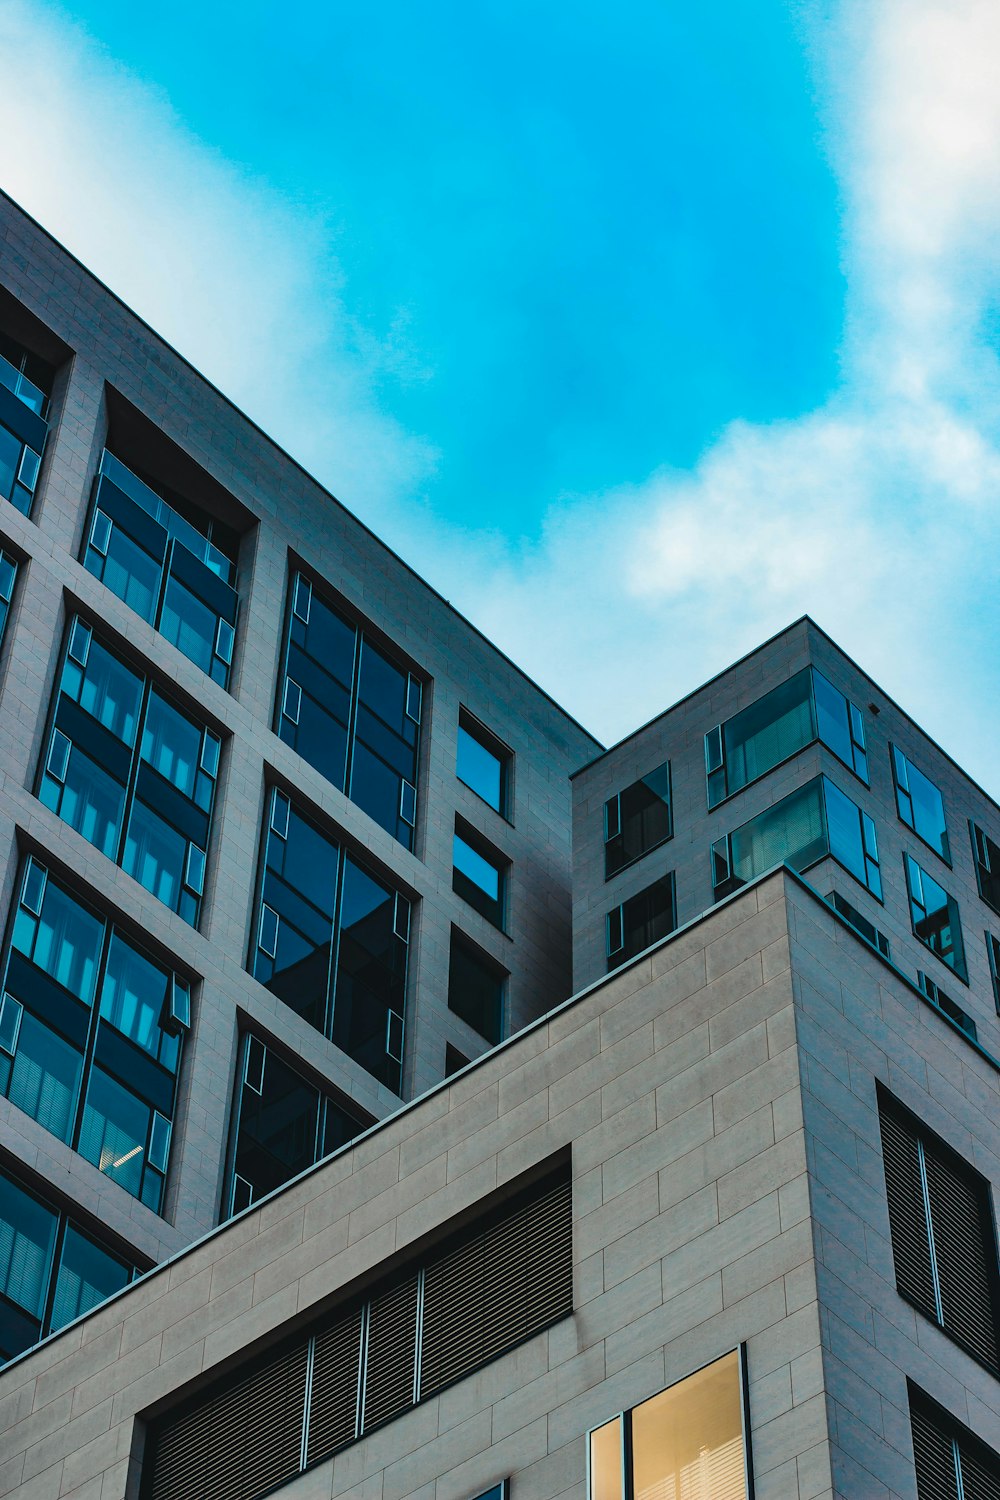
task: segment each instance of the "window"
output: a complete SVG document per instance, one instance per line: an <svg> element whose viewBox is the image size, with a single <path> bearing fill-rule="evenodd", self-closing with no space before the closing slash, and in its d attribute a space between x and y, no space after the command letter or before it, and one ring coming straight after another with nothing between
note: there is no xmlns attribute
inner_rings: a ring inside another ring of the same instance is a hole
<svg viewBox="0 0 1000 1500"><path fill-rule="evenodd" d="M0 494L26 516L30 514L46 439L48 404L53 372L50 367L9 338L0 334Z"/></svg>
<svg viewBox="0 0 1000 1500"><path fill-rule="evenodd" d="M446 1046L445 1069L444 1077L448 1078L470 1064L471 1060L449 1042Z"/></svg>
<svg viewBox="0 0 1000 1500"><path fill-rule="evenodd" d="M461 781L504 817L509 818L510 789L512 754L495 736L462 708L459 715L456 774Z"/></svg>
<svg viewBox="0 0 1000 1500"><path fill-rule="evenodd" d="M173 702L104 646L88 624L77 617L69 630L48 744L39 773L38 798L187 922L196 925L200 914L220 748L219 736L175 706Z"/></svg>
<svg viewBox="0 0 1000 1500"><path fill-rule="evenodd" d="M173 497L184 508L184 515L106 450L102 459L82 557L84 567L222 687L229 686L239 599L235 587L239 536L192 505Z"/></svg>
<svg viewBox="0 0 1000 1500"><path fill-rule="evenodd" d="M0 643L2 641L12 600L17 574L17 561L4 550L0 549Z"/></svg>
<svg viewBox="0 0 1000 1500"><path fill-rule="evenodd" d="M470 842L477 836L463 824L457 824L453 844L453 889L470 905L501 931L506 931L506 894L509 865L500 854L484 844Z"/></svg>
<svg viewBox="0 0 1000 1500"><path fill-rule="evenodd" d="M994 1500L1000 1493L1000 1457L967 1428L907 1380L918 1500Z"/></svg>
<svg viewBox="0 0 1000 1500"><path fill-rule="evenodd" d="M704 736L709 808L713 807L819 738L867 785L868 772L863 721L859 709L814 668L806 668Z"/></svg>
<svg viewBox="0 0 1000 1500"><path fill-rule="evenodd" d="M986 936L987 949L996 1007L1000 1014L1000 941L991 933L987 931Z"/></svg>
<svg viewBox="0 0 1000 1500"><path fill-rule="evenodd" d="M396 662L363 630L325 599L302 573L293 576L284 647L284 670L280 680L276 730L282 739L408 849L413 849L422 689L421 680Z"/></svg>
<svg viewBox="0 0 1000 1500"><path fill-rule="evenodd" d="M956 901L907 854L904 858L910 901L911 925L917 938L964 981L968 982L959 910Z"/></svg>
<svg viewBox="0 0 1000 1500"><path fill-rule="evenodd" d="M238 1213L356 1136L373 1122L348 1110L335 1099L305 1079L257 1036L248 1032L241 1037L237 1073L237 1094L230 1136L229 1167L224 1195L223 1217Z"/></svg>
<svg viewBox="0 0 1000 1500"><path fill-rule="evenodd" d="M817 776L712 846L713 884L717 900L781 862L801 871L829 854L881 901L882 891L876 832L873 820L824 776Z"/></svg>
<svg viewBox="0 0 1000 1500"><path fill-rule="evenodd" d="M508 1494L508 1489L507 1482L503 1481L477 1497L477 1500L507 1500Z"/></svg>
<svg viewBox="0 0 1000 1500"><path fill-rule="evenodd" d="M670 873L609 912L606 919L607 954L609 971L635 956L673 931L676 925L676 909L674 875Z"/></svg>
<svg viewBox="0 0 1000 1500"><path fill-rule="evenodd" d="M898 815L916 834L950 865L951 861L942 795L937 786L906 758L896 746L891 746L891 754Z"/></svg>
<svg viewBox="0 0 1000 1500"><path fill-rule="evenodd" d="M471 1223L467 1213L450 1242L395 1272L363 1300L342 1305L284 1345L245 1359L208 1392L202 1391L151 1426L146 1452L147 1474L143 1493L160 1500L226 1495L231 1500L254 1500L537 1334L572 1311L572 1206L568 1172L534 1184Z"/></svg>
<svg viewBox="0 0 1000 1500"><path fill-rule="evenodd" d="M970 821L977 880L980 896L994 911L1000 914L1000 846L973 822Z"/></svg>
<svg viewBox="0 0 1000 1500"><path fill-rule="evenodd" d="M0 1092L148 1207L159 1213L168 1163L181 1039L190 1022L190 986L186 980L161 965L62 885L32 856L25 862L6 955L0 1015Z"/></svg>
<svg viewBox="0 0 1000 1500"><path fill-rule="evenodd" d="M667 761L605 802L605 879L609 878L670 838L672 834L670 783L670 765Z"/></svg>
<svg viewBox="0 0 1000 1500"><path fill-rule="evenodd" d="M448 1007L492 1045L499 1043L504 1036L504 995L507 976L506 971L453 929L451 939L448 996Z"/></svg>
<svg viewBox="0 0 1000 1500"><path fill-rule="evenodd" d="M977 1027L972 1017L945 994L931 977L922 971L918 971L917 976L918 987L934 1006L974 1041L978 1039Z"/></svg>
<svg viewBox="0 0 1000 1500"><path fill-rule="evenodd" d="M997 1253L988 1183L880 1087L878 1102L894 1266L898 1292L993 1373L1000 1376L997 1318Z"/></svg>
<svg viewBox="0 0 1000 1500"><path fill-rule="evenodd" d="M746 1449L745 1383L740 1351L734 1351L590 1432L588 1500L646 1500L650 1497L670 1496L685 1500L749 1500L750 1489Z"/></svg>
<svg viewBox="0 0 1000 1500"><path fill-rule="evenodd" d="M874 947L887 959L891 959L891 952L889 940L875 925L837 891L831 891L826 899L834 908L870 945Z"/></svg>
<svg viewBox="0 0 1000 1500"><path fill-rule="evenodd" d="M0 1167L0 1365L98 1304L128 1284L137 1270L133 1262L114 1252L65 1214L35 1194L5 1170Z"/></svg>
<svg viewBox="0 0 1000 1500"><path fill-rule="evenodd" d="M401 1089L410 904L407 898L384 882L303 814L282 790L272 788L262 842L263 868L250 966L252 974L283 1001L398 1095Z"/></svg>

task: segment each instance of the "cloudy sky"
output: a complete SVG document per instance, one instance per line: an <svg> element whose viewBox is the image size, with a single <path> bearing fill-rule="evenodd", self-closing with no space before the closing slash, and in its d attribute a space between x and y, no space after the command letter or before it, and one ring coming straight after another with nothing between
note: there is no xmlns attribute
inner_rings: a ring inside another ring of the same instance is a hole
<svg viewBox="0 0 1000 1500"><path fill-rule="evenodd" d="M809 612L997 797L1000 732L1000 255L1000 9L993 0L724 0L709 8L675 0L575 0L286 5L244 0L235 32L232 7L174 0L167 12L129 0L0 0L0 184L606 742L618 738L803 612Z"/></svg>

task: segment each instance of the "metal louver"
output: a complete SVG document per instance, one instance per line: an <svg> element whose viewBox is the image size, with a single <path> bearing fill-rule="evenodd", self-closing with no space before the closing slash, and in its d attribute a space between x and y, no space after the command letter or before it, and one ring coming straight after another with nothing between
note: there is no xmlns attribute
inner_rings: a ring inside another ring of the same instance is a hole
<svg viewBox="0 0 1000 1500"><path fill-rule="evenodd" d="M990 1450L972 1433L909 1382L911 1425L919 1500L1000 1500L1000 1456Z"/></svg>
<svg viewBox="0 0 1000 1500"><path fill-rule="evenodd" d="M938 1157L926 1151L926 1168L944 1328L996 1374L1000 1374L994 1312L992 1303L987 1255L992 1239L983 1204L970 1184Z"/></svg>
<svg viewBox="0 0 1000 1500"><path fill-rule="evenodd" d="M419 1276L413 1274L373 1299L369 1305L366 1370L364 1380L362 1432L414 1405L414 1373L416 1352Z"/></svg>
<svg viewBox="0 0 1000 1500"><path fill-rule="evenodd" d="M352 1441L357 1436L357 1416L364 1308L359 1307L316 1335L309 1413L306 1461L312 1463Z"/></svg>
<svg viewBox="0 0 1000 1500"><path fill-rule="evenodd" d="M880 1107L880 1121L892 1247L898 1291L936 1322L937 1311L917 1139L907 1131L893 1114Z"/></svg>
<svg viewBox="0 0 1000 1500"><path fill-rule="evenodd" d="M959 1500L953 1445L950 1435L943 1433L920 1408L911 1406L911 1423L918 1496L920 1500Z"/></svg>

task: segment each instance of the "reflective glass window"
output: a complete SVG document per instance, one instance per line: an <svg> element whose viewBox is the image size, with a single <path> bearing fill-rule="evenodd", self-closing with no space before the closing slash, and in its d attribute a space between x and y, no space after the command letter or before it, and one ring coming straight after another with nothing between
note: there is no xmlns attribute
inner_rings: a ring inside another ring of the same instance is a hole
<svg viewBox="0 0 1000 1500"><path fill-rule="evenodd" d="M483 726L463 709L459 717L456 770L457 777L482 799L505 817L509 817L509 788L512 753Z"/></svg>
<svg viewBox="0 0 1000 1500"><path fill-rule="evenodd" d="M492 852L481 851L456 831L453 842L453 889L467 902L501 930L505 930L506 907L507 864Z"/></svg>
<svg viewBox="0 0 1000 1500"><path fill-rule="evenodd" d="M421 682L320 593L302 573L292 578L284 651L284 669L279 685L275 727L280 737L407 848L413 848L422 692Z"/></svg>
<svg viewBox="0 0 1000 1500"><path fill-rule="evenodd" d="M978 887L980 896L995 912L1000 913L1000 846L981 828L973 822L970 823Z"/></svg>
<svg viewBox="0 0 1000 1500"><path fill-rule="evenodd" d="M0 497L8 501L25 516L30 515L39 475L42 455L47 437L47 426L43 416L16 397L3 377L6 363L0 355Z"/></svg>
<svg viewBox="0 0 1000 1500"><path fill-rule="evenodd" d="M448 1007L492 1045L499 1043L504 1036L504 997L507 974L502 968L474 945L453 930L451 939L448 993Z"/></svg>
<svg viewBox="0 0 1000 1500"><path fill-rule="evenodd" d="M968 982L961 923L958 905L954 898L909 855L904 856L910 902L911 923L914 933L920 941L964 981Z"/></svg>
<svg viewBox="0 0 1000 1500"><path fill-rule="evenodd" d="M917 972L917 982L920 989L935 1006L974 1041L978 1036L976 1024L972 1017L946 994L931 976L922 971Z"/></svg>
<svg viewBox="0 0 1000 1500"><path fill-rule="evenodd" d="M0 548L0 643L2 641L13 596L17 573L17 561L5 551Z"/></svg>
<svg viewBox="0 0 1000 1500"><path fill-rule="evenodd" d="M1000 1014L1000 940L993 934L987 931L985 935L986 939L987 951L997 1012Z"/></svg>
<svg viewBox="0 0 1000 1500"><path fill-rule="evenodd" d="M951 862L943 799L937 786L893 745L891 754L898 812L900 818L926 843L947 862Z"/></svg>
<svg viewBox="0 0 1000 1500"><path fill-rule="evenodd" d="M613 969L669 934L676 927L676 909L674 875L670 873L612 910L606 918L608 969Z"/></svg>
<svg viewBox="0 0 1000 1500"><path fill-rule="evenodd" d="M609 878L670 838L672 831L669 761L664 763L605 802L605 878Z"/></svg>

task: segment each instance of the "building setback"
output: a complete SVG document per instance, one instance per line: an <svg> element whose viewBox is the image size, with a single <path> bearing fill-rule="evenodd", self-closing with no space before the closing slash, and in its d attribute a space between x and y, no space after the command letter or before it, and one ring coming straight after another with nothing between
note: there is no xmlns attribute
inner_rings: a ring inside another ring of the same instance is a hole
<svg viewBox="0 0 1000 1500"><path fill-rule="evenodd" d="M1000 1496L1000 1347L994 1195L1000 1176L1000 810L812 621L803 619L607 752L7 199L0 199L0 893L5 919L0 1020L0 1486L25 1500L252 1500L263 1494L367 1500L593 1500Z"/></svg>

